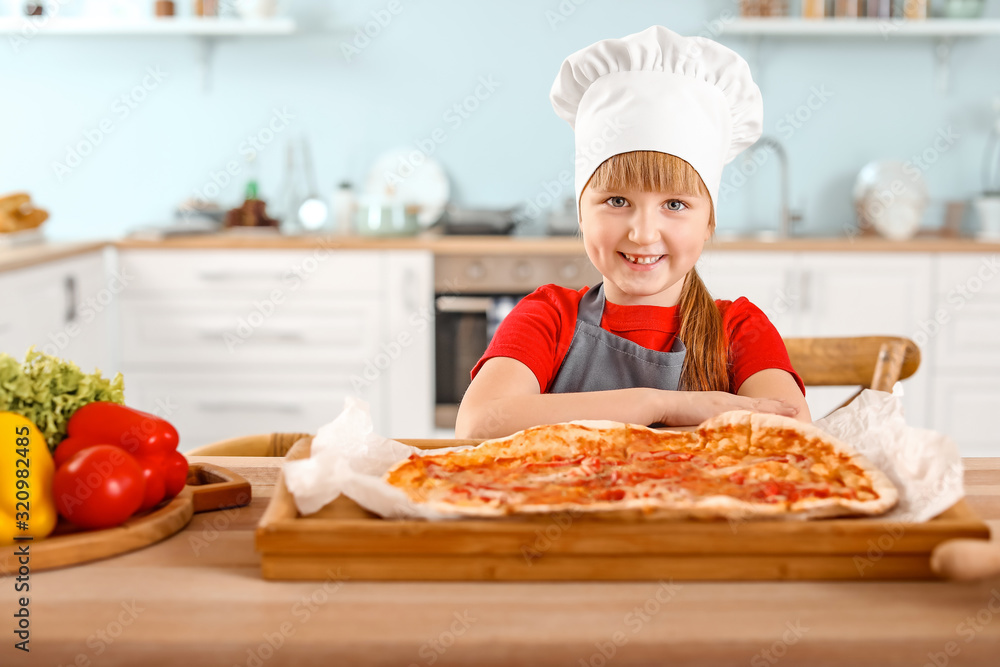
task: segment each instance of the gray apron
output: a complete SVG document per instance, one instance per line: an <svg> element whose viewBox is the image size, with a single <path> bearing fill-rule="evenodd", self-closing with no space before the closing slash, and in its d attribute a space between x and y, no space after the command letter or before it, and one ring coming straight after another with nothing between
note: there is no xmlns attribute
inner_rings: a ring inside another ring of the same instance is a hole
<svg viewBox="0 0 1000 667"><path fill-rule="evenodd" d="M605 302L603 283L585 293L580 302L576 327L569 349L549 389L549 393L562 393L611 390L635 387L644 387L677 391L686 351L685 345L676 337L670 352L651 350L601 328L600 324Z"/></svg>

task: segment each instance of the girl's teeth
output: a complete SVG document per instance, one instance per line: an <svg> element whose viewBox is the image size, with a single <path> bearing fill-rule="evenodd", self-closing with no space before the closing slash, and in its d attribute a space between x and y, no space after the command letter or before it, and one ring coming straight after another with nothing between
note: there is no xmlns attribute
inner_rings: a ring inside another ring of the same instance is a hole
<svg viewBox="0 0 1000 667"><path fill-rule="evenodd" d="M625 258L629 261L633 263L640 264L651 264L657 261L662 258L662 255L656 256L634 256L622 253Z"/></svg>

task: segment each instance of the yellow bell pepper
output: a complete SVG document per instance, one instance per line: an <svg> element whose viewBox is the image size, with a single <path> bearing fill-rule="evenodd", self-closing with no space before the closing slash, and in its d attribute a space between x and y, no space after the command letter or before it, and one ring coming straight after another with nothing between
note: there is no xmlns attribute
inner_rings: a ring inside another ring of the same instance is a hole
<svg viewBox="0 0 1000 667"><path fill-rule="evenodd" d="M15 545L15 537L31 537L37 540L48 536L54 529L58 519L52 488L54 473L54 463L46 442L40 431L29 419L11 412L0 412L0 546Z"/></svg>

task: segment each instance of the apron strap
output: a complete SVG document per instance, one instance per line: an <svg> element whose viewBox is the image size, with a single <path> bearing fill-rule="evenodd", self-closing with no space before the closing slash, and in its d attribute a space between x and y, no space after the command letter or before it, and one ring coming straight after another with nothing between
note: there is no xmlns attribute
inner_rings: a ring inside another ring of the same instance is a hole
<svg viewBox="0 0 1000 667"><path fill-rule="evenodd" d="M582 321L600 328L605 302L605 297L602 282L588 290L581 299L578 308L577 320Z"/></svg>

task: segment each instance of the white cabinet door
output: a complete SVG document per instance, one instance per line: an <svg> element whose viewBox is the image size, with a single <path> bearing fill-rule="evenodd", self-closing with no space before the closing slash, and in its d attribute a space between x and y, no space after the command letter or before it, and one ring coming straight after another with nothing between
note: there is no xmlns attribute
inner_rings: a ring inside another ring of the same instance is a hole
<svg viewBox="0 0 1000 667"><path fill-rule="evenodd" d="M322 374L287 370L268 373L226 372L164 372L154 373L131 371L125 376L125 394L127 405L162 416L176 427L180 436L179 450L186 451L204 445L235 437L276 432L314 432L333 419L342 411L346 395L358 395L348 380L350 373L331 372ZM360 398L378 405L376 396L362 391ZM376 418L375 427L381 434L387 426Z"/></svg>
<svg viewBox="0 0 1000 667"><path fill-rule="evenodd" d="M898 335L913 338L919 330L919 324L930 314L932 275L929 255L896 253L825 253L801 253L802 290L806 297L801 304L803 335L814 336Z"/></svg>
<svg viewBox="0 0 1000 667"><path fill-rule="evenodd" d="M432 331L432 255L428 252L330 250L320 247L311 250L121 251L120 266L130 285L122 301L120 354L126 370L126 398L139 408L152 409L164 401L178 405L175 421L187 448L239 435L280 431L313 431L340 413L346 396L352 395L369 402L377 432L400 437L431 437L433 408Z"/></svg>
<svg viewBox="0 0 1000 667"><path fill-rule="evenodd" d="M744 296L765 313L783 337L797 336L799 331L798 306L800 298L796 254L787 252L752 252L708 251L703 254L696 268L713 298L733 301Z"/></svg>
<svg viewBox="0 0 1000 667"><path fill-rule="evenodd" d="M890 253L832 253L810 252L801 254L799 272L803 297L799 303L800 335L813 337L884 335L904 336L917 341L921 323L930 316L932 284L931 258L928 254ZM921 348L922 360L917 372L901 384L903 402L909 424L922 427L929 425L929 391L932 365L931 350L925 345ZM850 396L850 392L837 388L815 388L807 391L814 418L822 417Z"/></svg>
<svg viewBox="0 0 1000 667"><path fill-rule="evenodd" d="M24 303L26 296L22 294L16 270L0 274L0 353L6 353L19 360L23 359L24 354L27 348L24 344L28 337L24 332L27 322L27 309Z"/></svg>
<svg viewBox="0 0 1000 667"><path fill-rule="evenodd" d="M938 257L936 292L938 299L932 321L923 328L936 352L938 361L944 369L980 369L988 366L1000 370L1000 270L996 265L997 258L993 255L947 254Z"/></svg>
<svg viewBox="0 0 1000 667"><path fill-rule="evenodd" d="M963 457L1000 457L1000 438L996 426L996 416L1000 408L1000 373L996 368L991 371L943 371L937 374L933 391L934 411L934 430L950 435L958 444Z"/></svg>
<svg viewBox="0 0 1000 667"><path fill-rule="evenodd" d="M431 253L394 251L387 253L387 292L385 302L387 327L377 354L366 360L364 372L380 374L385 367L383 422L387 424L386 436L396 438L433 438L434 425L433 421L435 397L434 388L434 346L433 259Z"/></svg>
<svg viewBox="0 0 1000 667"><path fill-rule="evenodd" d="M123 363L129 367L147 367L166 364L189 370L207 366L227 367L238 363L241 367L298 365L311 366L351 363L375 355L382 333L382 308L376 297L342 296L338 298L303 300L262 310L249 295L233 294L214 298L194 297L131 299L122 324L121 352Z"/></svg>
<svg viewBox="0 0 1000 667"><path fill-rule="evenodd" d="M919 324L930 314L932 275L929 255L892 253L752 252L705 252L697 267L713 296L732 300L743 295L764 311L783 337L820 337L882 335L899 335L913 338L919 330ZM929 350L924 348L921 369L903 384L903 400L909 422L919 426L928 424L928 402L930 367ZM807 399L814 419L826 415L851 395L850 389L813 387L807 390Z"/></svg>
<svg viewBox="0 0 1000 667"><path fill-rule="evenodd" d="M89 373L96 367L108 373L109 338L112 321L109 316L111 305L117 296L106 276L103 252L94 252L0 275L0 288L3 298L0 319L0 349L21 360L28 348L34 346L41 351L73 362Z"/></svg>
<svg viewBox="0 0 1000 667"><path fill-rule="evenodd" d="M1000 266L996 255L956 253L938 255L935 259L937 271L935 286L936 302L932 314L922 328L921 334L933 351L936 365L933 411L933 427L956 438L963 456L1000 456L1000 440L993 422L1000 408Z"/></svg>

